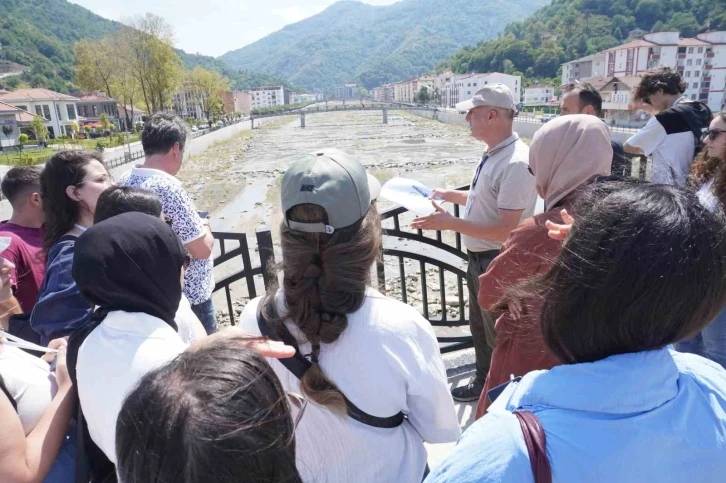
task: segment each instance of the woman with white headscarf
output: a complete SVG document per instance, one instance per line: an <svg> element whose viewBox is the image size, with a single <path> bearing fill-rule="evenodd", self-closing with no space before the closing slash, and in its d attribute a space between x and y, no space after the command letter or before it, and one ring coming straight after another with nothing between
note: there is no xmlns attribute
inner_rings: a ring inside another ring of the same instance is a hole
<svg viewBox="0 0 726 483"><path fill-rule="evenodd" d="M585 115L572 115L558 118L546 124L535 135L530 147L530 171L534 177L538 195L545 200L546 212L525 221L510 234L499 255L480 278L479 304L485 309L500 314L496 323L497 341L486 383L477 408L477 418L483 415L491 402L487 392L509 380L511 375L521 376L533 370L549 369L558 363L545 347L540 334L538 323L542 301L531 300L502 302L506 290L522 282L547 272L560 251L562 242L548 237L546 222L562 223L562 210L572 211L572 206L584 188L598 176L608 175L611 169L612 153L609 128L597 117Z"/></svg>

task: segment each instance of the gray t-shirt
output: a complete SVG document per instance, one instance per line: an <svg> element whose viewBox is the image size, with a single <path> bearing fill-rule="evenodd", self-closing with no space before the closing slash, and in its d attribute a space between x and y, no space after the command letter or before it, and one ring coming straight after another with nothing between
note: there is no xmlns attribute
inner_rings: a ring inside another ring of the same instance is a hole
<svg viewBox="0 0 726 483"><path fill-rule="evenodd" d="M513 210L523 210L521 221L534 215L537 196L534 177L529 171L529 147L519 139L518 133L514 134L489 150L490 155L486 159L477 178L476 171L473 178L463 218L477 223L494 224L499 220L498 209ZM462 235L463 242L468 251L477 252L500 249L504 242L474 238Z"/></svg>

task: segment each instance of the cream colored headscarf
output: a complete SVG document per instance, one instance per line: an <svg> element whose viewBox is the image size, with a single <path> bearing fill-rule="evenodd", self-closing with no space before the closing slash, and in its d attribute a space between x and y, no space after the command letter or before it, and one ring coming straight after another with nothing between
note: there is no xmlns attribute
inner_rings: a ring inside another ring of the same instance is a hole
<svg viewBox="0 0 726 483"><path fill-rule="evenodd" d="M530 146L529 163L535 177L537 194L545 200L545 206L549 210L559 201L580 187L591 181L597 176L610 174L613 154L610 131L602 120L594 116L578 114L559 117L547 123L537 131Z"/></svg>

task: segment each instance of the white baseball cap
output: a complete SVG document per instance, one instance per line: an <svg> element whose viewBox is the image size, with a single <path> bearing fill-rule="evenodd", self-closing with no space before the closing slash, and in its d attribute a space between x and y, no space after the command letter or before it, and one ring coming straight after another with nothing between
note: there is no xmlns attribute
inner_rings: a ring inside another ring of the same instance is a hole
<svg viewBox="0 0 726 483"><path fill-rule="evenodd" d="M517 111L516 104L511 89L505 85L500 83L496 83L485 86L476 91L473 97L466 101L456 104L457 111L468 111L476 107L483 106L488 106Z"/></svg>

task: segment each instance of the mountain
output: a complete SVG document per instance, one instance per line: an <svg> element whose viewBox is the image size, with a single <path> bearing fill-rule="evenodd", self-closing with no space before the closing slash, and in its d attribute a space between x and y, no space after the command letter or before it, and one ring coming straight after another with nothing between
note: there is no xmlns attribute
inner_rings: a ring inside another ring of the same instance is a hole
<svg viewBox="0 0 726 483"><path fill-rule="evenodd" d="M339 1L319 14L286 27L250 45L223 55L219 58L233 67L241 67L284 77L296 84L312 90L325 90L350 82L358 82L369 88L391 81L400 80L429 71L440 59L448 57L460 47L493 37L501 33L507 24L527 16L543 5L549 4L549 0L403 0L390 6L373 6L355 1Z"/></svg>
<svg viewBox="0 0 726 483"><path fill-rule="evenodd" d="M98 39L116 32L121 24L99 16L80 6L64 0L0 0L0 60L5 59L30 68L20 77L0 78L0 87L16 87L21 80L33 87L44 87L63 93L78 92L74 82L74 43L84 39ZM231 68L213 57L191 54L177 50L185 68L190 69L198 65L218 71L229 78L234 89L245 89L259 85L284 83L281 79L267 75Z"/></svg>
<svg viewBox="0 0 726 483"><path fill-rule="evenodd" d="M561 63L610 48L625 42L633 30L654 31L679 30L683 37L691 37L708 29L715 30L726 30L726 1L700 0L553 0L552 4L538 10L526 20L509 24L500 38L480 43L474 47L465 47L439 66L440 70L451 68L456 73L518 70L529 78L556 78Z"/></svg>

